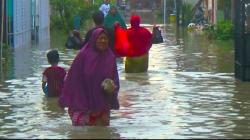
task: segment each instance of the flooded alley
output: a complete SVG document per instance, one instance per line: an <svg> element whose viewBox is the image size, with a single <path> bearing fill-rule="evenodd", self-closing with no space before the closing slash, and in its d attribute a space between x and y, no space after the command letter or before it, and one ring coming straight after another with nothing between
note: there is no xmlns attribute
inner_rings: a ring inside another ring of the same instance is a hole
<svg viewBox="0 0 250 140"><path fill-rule="evenodd" d="M42 72L48 65L45 53L50 47L55 48L59 48L61 59L60 65L68 69L77 52L77 51L64 49L63 41L58 39L59 36L52 36L51 41L45 42L34 46L12 50L7 54L1 72L0 95L0 138L75 138L120 138L124 139L163 138L165 139L176 138L245 138L250 137L249 131L250 121L250 99L249 90L250 84L237 81L234 77L234 47L232 41L211 41L206 39L202 33L188 33L184 30L177 31L175 25L168 25L166 28L166 38L165 42L161 44L153 45L150 52L148 73L124 73L124 61L117 61L121 86L119 94L120 110L111 112L111 122L109 127L73 127L66 111L60 109L57 105L57 99L49 99L45 97L42 91L41 84Z"/></svg>

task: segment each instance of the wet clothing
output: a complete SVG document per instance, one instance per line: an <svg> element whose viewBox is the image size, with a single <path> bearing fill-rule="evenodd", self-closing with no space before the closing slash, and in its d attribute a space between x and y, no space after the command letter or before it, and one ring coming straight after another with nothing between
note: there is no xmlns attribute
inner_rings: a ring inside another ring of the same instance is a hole
<svg viewBox="0 0 250 140"><path fill-rule="evenodd" d="M110 110L104 111L88 112L79 111L75 111L70 108L68 109L68 113L72 122L72 125L75 126L92 126L99 125L108 126L110 121Z"/></svg>
<svg viewBox="0 0 250 140"><path fill-rule="evenodd" d="M105 17L104 22L104 26L109 34L110 38L110 44L113 51L114 51L115 37L114 29L114 25L117 21L123 29L127 29L127 28L126 24L124 20L118 11L117 11L115 15L113 15L109 12L107 16ZM115 8L113 5L111 8Z"/></svg>
<svg viewBox="0 0 250 140"><path fill-rule="evenodd" d="M163 39L161 31L158 26L154 26L153 29L152 35L153 33L152 40L153 45L154 44L163 43L164 40Z"/></svg>
<svg viewBox="0 0 250 140"><path fill-rule="evenodd" d="M133 73L146 72L148 68L148 54L150 49L152 45L152 34L145 28L140 26L140 17L135 15L131 17L130 24L131 22L131 26L132 27L127 30L122 29L119 25L115 25L115 38L116 36L115 45L115 50L118 56L124 56L126 57L125 62L125 72L128 73Z"/></svg>
<svg viewBox="0 0 250 140"><path fill-rule="evenodd" d="M152 45L152 34L145 28L140 26L140 21L141 21L140 17L135 15L136 16L132 16L130 20L131 26L132 27L128 29L128 41L130 42L132 49L133 54L130 54L130 56L141 56L149 52L150 49Z"/></svg>
<svg viewBox="0 0 250 140"><path fill-rule="evenodd" d="M115 44L115 49L118 55L121 56L132 57L136 57L144 55L148 53L152 45L152 34L145 28L140 26L140 17L138 16L132 16L130 21L131 23L131 28L130 28L127 30L122 29L119 25L116 25L115 28L115 39L116 37Z"/></svg>
<svg viewBox="0 0 250 140"><path fill-rule="evenodd" d="M116 59L113 53L109 47L103 52L98 51L95 47L95 44L98 37L105 29L99 28L92 32L91 38L88 42L78 53L73 62L65 79L65 82L62 94L59 99L59 103L61 107L67 107L75 112L101 112L113 109L119 109L118 95L119 87L119 80L116 63ZM108 96L107 96L100 84L107 78L113 79L117 87L113 94Z"/></svg>
<svg viewBox="0 0 250 140"><path fill-rule="evenodd" d="M81 21L81 17L78 15L74 17L74 29L76 30L80 30Z"/></svg>
<svg viewBox="0 0 250 140"><path fill-rule="evenodd" d="M138 73L147 72L148 68L148 64L149 56L150 55L146 54L141 56L135 57L126 57L125 62L125 72L128 73Z"/></svg>
<svg viewBox="0 0 250 140"><path fill-rule="evenodd" d="M48 88L46 92L46 89L43 90L47 93L48 98L49 97L57 97L61 95L64 82L64 78L66 74L66 72L64 68L57 66L53 66L46 68L44 72L43 73L43 77L42 81L47 83L47 87L45 88Z"/></svg>
<svg viewBox="0 0 250 140"><path fill-rule="evenodd" d="M115 15L112 15L109 11L109 14L105 17L104 21L104 25L106 28L114 30L114 23L117 22L121 25L122 28L127 29L127 28L126 24L124 20L118 11L117 11Z"/></svg>

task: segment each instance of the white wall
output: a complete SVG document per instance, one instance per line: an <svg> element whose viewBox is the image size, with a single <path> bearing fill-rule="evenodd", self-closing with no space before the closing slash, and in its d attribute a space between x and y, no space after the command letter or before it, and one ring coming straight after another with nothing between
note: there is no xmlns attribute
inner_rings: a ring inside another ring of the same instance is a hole
<svg viewBox="0 0 250 140"><path fill-rule="evenodd" d="M38 37L39 37L39 41L41 41L46 40L50 38L49 32L50 28L49 29L50 25L50 11L49 0L36 0L37 4L37 10L36 8L37 12L36 10L38 16L36 20L37 20L37 26L39 26Z"/></svg>
<svg viewBox="0 0 250 140"><path fill-rule="evenodd" d="M32 23L32 0L13 0L13 27L14 43L14 47L21 47L27 45L31 45L31 41ZM35 0L36 4L35 11L35 21L37 27L39 27L38 34L37 32L39 41L42 41L50 38L49 28L50 26L50 18L49 13L50 11L49 0Z"/></svg>
<svg viewBox="0 0 250 140"><path fill-rule="evenodd" d="M25 45L29 45L31 42L31 7L30 0L13 0L13 27L14 43L14 47L21 47Z"/></svg>

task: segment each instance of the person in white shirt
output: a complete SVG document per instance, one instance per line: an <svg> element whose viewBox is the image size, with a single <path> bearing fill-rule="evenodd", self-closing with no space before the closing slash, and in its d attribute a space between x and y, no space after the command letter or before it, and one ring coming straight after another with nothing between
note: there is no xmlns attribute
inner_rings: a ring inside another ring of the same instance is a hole
<svg viewBox="0 0 250 140"><path fill-rule="evenodd" d="M104 0L104 3L100 6L99 10L103 12L104 16L105 17L108 13L110 9L110 0Z"/></svg>

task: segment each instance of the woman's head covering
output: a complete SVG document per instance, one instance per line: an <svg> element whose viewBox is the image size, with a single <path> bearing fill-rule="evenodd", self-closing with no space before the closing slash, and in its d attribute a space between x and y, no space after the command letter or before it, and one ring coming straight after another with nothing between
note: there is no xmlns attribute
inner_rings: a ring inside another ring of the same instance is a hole
<svg viewBox="0 0 250 140"><path fill-rule="evenodd" d="M86 43L86 47L90 47L95 48L96 42L98 38L98 37L101 33L105 33L107 35L106 31L102 28L97 28L92 32L91 37L88 43L87 45Z"/></svg>
<svg viewBox="0 0 250 140"><path fill-rule="evenodd" d="M141 19L140 16L136 15L133 15L131 18L130 23L131 21L131 28L129 28L127 32L128 36L128 40L131 46L131 51L129 52L134 52L129 55L131 56L140 56L145 54L148 53L152 45L152 35L149 31L149 30L145 28L140 26Z"/></svg>
<svg viewBox="0 0 250 140"><path fill-rule="evenodd" d="M112 4L111 6L110 4L110 9L116 9L117 11L117 7L116 6Z"/></svg>
<svg viewBox="0 0 250 140"><path fill-rule="evenodd" d="M104 22L104 27L108 28L113 30L114 28L114 23L117 22L121 25L122 28L127 29L126 23L125 22L118 10L116 6L112 5L111 5L108 15L105 17ZM114 9L115 7L116 11L115 15L112 15L111 13L111 9Z"/></svg>
<svg viewBox="0 0 250 140"><path fill-rule="evenodd" d="M136 28L138 28L140 26L141 18L139 16L135 15L131 16L130 22L131 26L131 27Z"/></svg>
<svg viewBox="0 0 250 140"><path fill-rule="evenodd" d="M114 47L118 56L136 57L144 55L148 53L152 45L152 35L149 31L149 30L145 28L140 26L140 17L136 15L133 15L131 18L131 28L130 28L127 30L123 29L119 26L116 26L115 31L115 43Z"/></svg>
<svg viewBox="0 0 250 140"><path fill-rule="evenodd" d="M114 54L109 47L105 52L100 52L95 49L94 46L98 37L104 31L102 28L98 28L93 31L92 35L89 41L79 52L72 63L72 64L65 79L62 94L59 99L59 102L62 107L68 107L76 111L100 111L114 109L118 109L119 105L117 97L119 88L119 80L116 65L116 60ZM106 96L101 86L102 81L107 78L109 78L114 80L117 87L116 92L111 96Z"/></svg>

